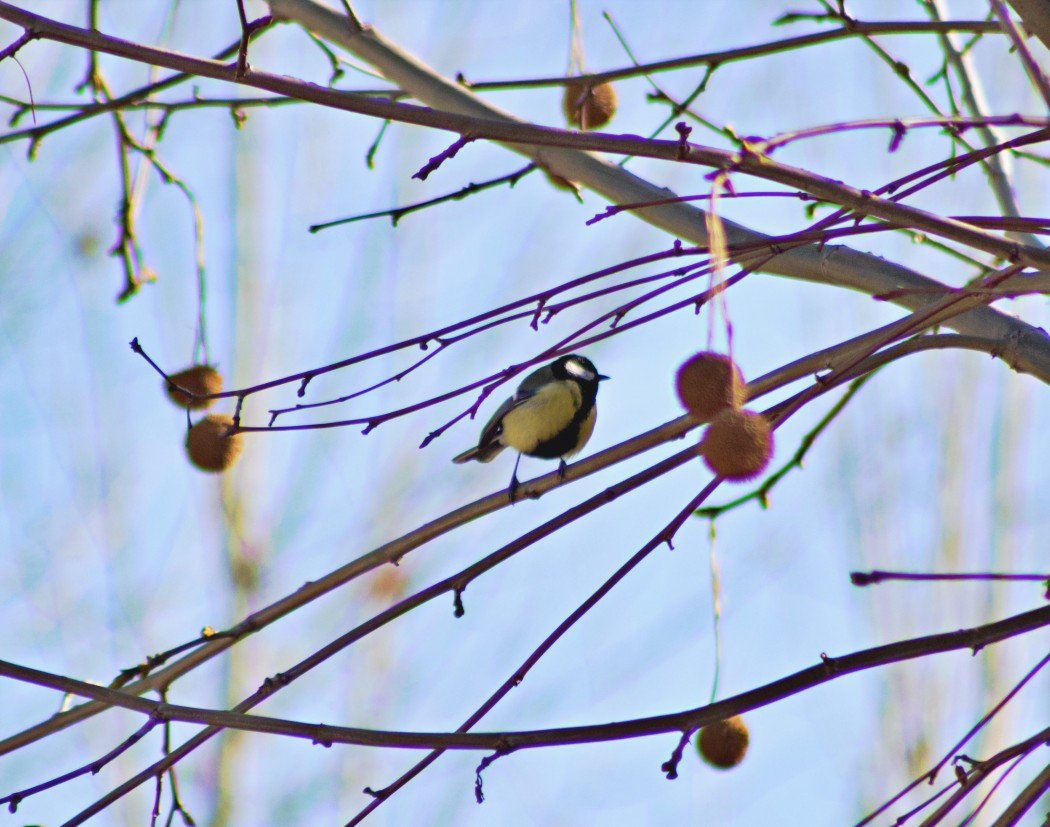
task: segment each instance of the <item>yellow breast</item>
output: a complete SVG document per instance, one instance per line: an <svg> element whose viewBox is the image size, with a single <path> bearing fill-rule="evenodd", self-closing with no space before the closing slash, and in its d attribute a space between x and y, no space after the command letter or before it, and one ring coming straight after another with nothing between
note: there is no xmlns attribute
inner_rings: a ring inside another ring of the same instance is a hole
<svg viewBox="0 0 1050 827"><path fill-rule="evenodd" d="M521 452L527 453L532 451L540 444L552 438L569 425L582 403L582 395L576 382L554 382L543 387L535 394L507 413L503 418L501 442Z"/></svg>

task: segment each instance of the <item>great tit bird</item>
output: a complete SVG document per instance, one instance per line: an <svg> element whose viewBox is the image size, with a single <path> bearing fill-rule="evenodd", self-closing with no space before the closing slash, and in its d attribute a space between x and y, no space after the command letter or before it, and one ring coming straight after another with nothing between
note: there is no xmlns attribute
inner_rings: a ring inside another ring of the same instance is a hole
<svg viewBox="0 0 1050 827"><path fill-rule="evenodd" d="M521 454L548 459L559 459L559 474L565 476L565 459L581 451L593 433L596 417L596 396L599 382L610 377L599 374L591 361L583 356L571 354L561 357L528 375L517 388L516 392L501 405L482 430L478 445L456 456L452 462L463 463L472 460L489 462L508 446L519 452L509 490L512 502L518 485L517 470Z"/></svg>

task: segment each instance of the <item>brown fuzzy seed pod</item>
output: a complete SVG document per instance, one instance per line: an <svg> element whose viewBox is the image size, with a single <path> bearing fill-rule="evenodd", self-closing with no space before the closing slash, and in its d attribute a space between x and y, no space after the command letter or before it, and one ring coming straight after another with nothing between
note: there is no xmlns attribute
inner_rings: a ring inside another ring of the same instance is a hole
<svg viewBox="0 0 1050 827"><path fill-rule="evenodd" d="M721 410L728 407L738 408L745 402L747 390L743 377L738 367L728 355L710 352L702 352L695 355L682 364L676 375L676 388L679 399L691 416L699 421L709 421Z"/></svg>
<svg viewBox="0 0 1050 827"><path fill-rule="evenodd" d="M213 367L206 365L194 365L175 374L170 377L171 384L166 384L165 389L170 399L178 406L192 410L196 410L209 407L214 400L208 399L199 399L188 395L171 386L176 385L199 395L207 395L221 392L223 382L221 374Z"/></svg>
<svg viewBox="0 0 1050 827"><path fill-rule="evenodd" d="M749 731L741 716L737 715L714 723L702 728L696 742L699 753L706 762L715 767L722 769L729 769L741 763L745 756L749 745Z"/></svg>
<svg viewBox="0 0 1050 827"><path fill-rule="evenodd" d="M211 472L220 472L230 468L241 452L243 445L243 435L239 433L227 435L228 429L233 426L233 417L227 414L209 414L191 427L186 440L186 448L190 459L197 468Z"/></svg>
<svg viewBox="0 0 1050 827"><path fill-rule="evenodd" d="M611 83L602 83L592 86L583 80L574 80L566 84L563 99L563 110L568 123L574 127L587 130L601 128L610 122L616 111L617 105L617 95Z"/></svg>
<svg viewBox="0 0 1050 827"><path fill-rule="evenodd" d="M732 481L743 481L756 477L767 467L773 452L773 437L769 422L762 414L747 410L725 408L713 418L700 444L705 462L713 472Z"/></svg>

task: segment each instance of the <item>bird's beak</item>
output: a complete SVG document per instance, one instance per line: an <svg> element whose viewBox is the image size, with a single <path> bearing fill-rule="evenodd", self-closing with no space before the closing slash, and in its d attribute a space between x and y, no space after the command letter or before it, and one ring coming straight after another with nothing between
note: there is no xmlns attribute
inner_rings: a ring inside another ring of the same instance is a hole
<svg viewBox="0 0 1050 827"><path fill-rule="evenodd" d="M599 374L598 374L596 378L598 382L599 381L607 380L611 377L605 375Z"/></svg>

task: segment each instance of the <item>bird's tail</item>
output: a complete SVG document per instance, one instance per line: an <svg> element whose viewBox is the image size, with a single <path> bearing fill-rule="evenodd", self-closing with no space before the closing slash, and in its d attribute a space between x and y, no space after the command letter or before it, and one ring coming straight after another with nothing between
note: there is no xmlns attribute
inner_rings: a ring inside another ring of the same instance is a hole
<svg viewBox="0 0 1050 827"><path fill-rule="evenodd" d="M506 447L498 441L493 442L482 446L474 447L454 457L452 461L457 464L461 464L474 460L485 463L489 462Z"/></svg>

